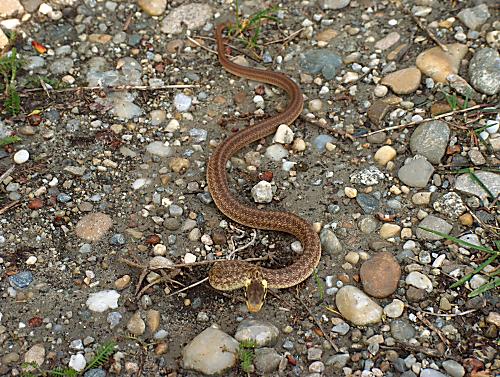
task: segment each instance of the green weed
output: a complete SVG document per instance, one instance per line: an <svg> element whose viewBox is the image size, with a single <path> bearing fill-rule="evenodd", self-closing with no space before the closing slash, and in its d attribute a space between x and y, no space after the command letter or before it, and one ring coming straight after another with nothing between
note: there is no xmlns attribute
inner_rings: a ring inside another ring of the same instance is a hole
<svg viewBox="0 0 500 377"><path fill-rule="evenodd" d="M0 58L0 74L3 79L3 90L5 94L4 106L8 113L12 115L17 115L20 111L20 98L17 89L16 84L17 70L21 67L22 63L17 54L17 50L15 47L11 49L10 53L6 54Z"/></svg>
<svg viewBox="0 0 500 377"><path fill-rule="evenodd" d="M3 147L10 144L13 144L22 140L19 136L9 136L0 139L0 147Z"/></svg>
<svg viewBox="0 0 500 377"><path fill-rule="evenodd" d="M440 232L423 227L420 227L421 229L444 238L465 247L485 252L491 256L483 262L470 273L466 275L451 285L450 288L455 288L461 286L471 279L475 275L481 272L486 267L493 264L493 262L500 256L500 240L493 241L497 250L482 246L473 244L454 237ZM489 274L491 281L479 287L468 294L468 297L474 297L487 291L500 286L499 268L497 268L493 273Z"/></svg>
<svg viewBox="0 0 500 377"><path fill-rule="evenodd" d="M238 353L239 356L241 369L246 373L250 373L254 358L254 351L257 345L254 340L240 341Z"/></svg>
<svg viewBox="0 0 500 377"><path fill-rule="evenodd" d="M88 370L99 367L106 363L114 352L114 349L116 345L114 342L108 342L98 349L95 355L83 371L79 372L71 368L63 368L59 367L51 370L45 370L43 369L35 363L24 363L22 366L24 370L22 373L22 377L74 377L81 376Z"/></svg>
<svg viewBox="0 0 500 377"><path fill-rule="evenodd" d="M316 284L320 297L320 301L321 303L324 299L325 293L325 286L322 279L318 276L317 271L314 271L313 274L314 280Z"/></svg>

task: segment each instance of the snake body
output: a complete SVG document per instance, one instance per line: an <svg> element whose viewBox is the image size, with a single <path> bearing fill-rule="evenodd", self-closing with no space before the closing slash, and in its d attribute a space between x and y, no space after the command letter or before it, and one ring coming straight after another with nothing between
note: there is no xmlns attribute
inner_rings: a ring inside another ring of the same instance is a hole
<svg viewBox="0 0 500 377"><path fill-rule="evenodd" d="M246 146L275 132L278 126L282 124L291 124L299 115L303 108L303 95L298 85L288 77L282 73L244 67L232 62L226 57L222 33L226 25L222 24L217 26L215 34L219 61L225 70L237 76L273 85L281 88L286 91L290 99L289 103L285 111L236 133L217 146L207 165L207 177L208 187L215 204L222 213L234 221L249 227L267 230L273 230L288 233L296 237L301 243L303 247L303 252L291 265L277 269L267 269L247 262L232 260L217 262L209 273L209 283L218 290L231 290L244 287L247 279L256 278L265 280L268 288L287 288L299 284L311 275L319 262L321 254L321 244L318 236L309 223L295 214L289 212L262 210L249 206L236 199L230 191L227 178L226 163L234 154Z"/></svg>

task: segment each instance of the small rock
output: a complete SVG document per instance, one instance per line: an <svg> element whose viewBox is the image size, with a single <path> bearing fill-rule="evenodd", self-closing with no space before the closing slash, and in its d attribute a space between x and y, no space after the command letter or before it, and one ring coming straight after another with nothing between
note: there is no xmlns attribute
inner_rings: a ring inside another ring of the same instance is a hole
<svg viewBox="0 0 500 377"><path fill-rule="evenodd" d="M422 377L447 377L446 375L434 369L430 368L425 368L427 369L422 369L419 376Z"/></svg>
<svg viewBox="0 0 500 377"><path fill-rule="evenodd" d="M402 301L398 299L394 299L392 302L384 307L384 313L390 318L398 318L403 314L405 306L403 302Z"/></svg>
<svg viewBox="0 0 500 377"><path fill-rule="evenodd" d="M380 83L388 86L397 94L407 94L412 93L417 90L420 85L421 78L421 74L420 70L415 67L411 67L391 73L383 78Z"/></svg>
<svg viewBox="0 0 500 377"><path fill-rule="evenodd" d="M439 120L427 122L418 126L413 133L410 139L410 146L412 153L421 155L427 158L428 161L435 164L439 163L444 155L450 135L450 131L448 126L446 123Z"/></svg>
<svg viewBox="0 0 500 377"><path fill-rule="evenodd" d="M449 44L445 46L448 48L448 52L443 51L440 47L435 47L427 50L418 55L416 59L416 64L420 71L438 82L445 83L449 74L458 74L461 61L465 56L468 51L468 47L466 45L458 44Z"/></svg>
<svg viewBox="0 0 500 377"><path fill-rule="evenodd" d="M406 278L406 284L413 286L419 289L422 289L428 292L430 292L433 290L433 286L431 280L425 275L420 272L416 271L411 271Z"/></svg>
<svg viewBox="0 0 500 377"><path fill-rule="evenodd" d="M252 188L251 192L253 199L256 203L269 203L272 201L273 195L271 183L263 180L258 183Z"/></svg>
<svg viewBox="0 0 500 377"><path fill-rule="evenodd" d="M75 234L79 237L88 241L96 241L102 238L106 233L112 226L112 222L111 217L106 214L99 212L88 214L81 218L75 227Z"/></svg>
<svg viewBox="0 0 500 377"><path fill-rule="evenodd" d="M33 281L33 275L31 271L21 271L14 275L9 276L9 282L11 286L17 289L23 289L28 287Z"/></svg>
<svg viewBox="0 0 500 377"><path fill-rule="evenodd" d="M375 43L374 48L380 50L385 50L390 48L396 44L400 39L400 34L397 32L391 32L386 36Z"/></svg>
<svg viewBox="0 0 500 377"><path fill-rule="evenodd" d="M340 369L344 368L344 367L350 359L350 355L348 354L339 354L329 357L325 363L327 366L331 366L335 369Z"/></svg>
<svg viewBox="0 0 500 377"><path fill-rule="evenodd" d="M207 328L193 339L182 351L183 363L184 368L194 370L208 375L221 374L225 371L233 367L237 362L239 345L238 341L217 328Z"/></svg>
<svg viewBox="0 0 500 377"><path fill-rule="evenodd" d="M175 95L174 100L174 105L177 111L182 112L186 112L190 109L192 102L192 98L189 96L187 96L182 93L179 93Z"/></svg>
<svg viewBox="0 0 500 377"><path fill-rule="evenodd" d="M429 240L434 241L442 239L442 237L436 234L429 232L421 228L430 229L441 233L448 234L452 231L453 226L442 219L432 215L429 215L422 220L418 226L416 233L417 238L425 240Z"/></svg>
<svg viewBox="0 0 500 377"><path fill-rule="evenodd" d="M116 280L114 284L115 284L115 288L119 290L122 290L129 286L131 279L130 275L123 275L123 276Z"/></svg>
<svg viewBox="0 0 500 377"><path fill-rule="evenodd" d="M320 111L322 107L322 101L319 99L314 99L310 101L308 105L309 111L314 112Z"/></svg>
<svg viewBox="0 0 500 377"><path fill-rule="evenodd" d="M320 4L321 4L322 9L341 9L346 7L350 2L350 0L322 0Z"/></svg>
<svg viewBox="0 0 500 377"><path fill-rule="evenodd" d="M28 151L24 149L21 149L15 153L13 159L16 164L22 164L28 161L30 156L30 155Z"/></svg>
<svg viewBox="0 0 500 377"><path fill-rule="evenodd" d="M161 32L168 34L177 34L182 33L184 28L186 27L190 30L194 30L203 26L206 22L212 18L213 11L209 4L199 3L188 3L172 9L168 15L162 20L161 27Z"/></svg>
<svg viewBox="0 0 500 377"><path fill-rule="evenodd" d="M469 174L462 174L456 179L455 184L455 189L463 192L477 196L480 198L486 198L488 195L481 186L471 178ZM480 181L485 185L495 198L500 192L500 174L492 172L486 171L475 172L475 174Z"/></svg>
<svg viewBox="0 0 500 377"><path fill-rule="evenodd" d="M43 344L35 344L27 351L24 357L25 364L26 363L34 363L38 366L41 367L43 364L45 360L45 354L46 352Z"/></svg>
<svg viewBox="0 0 500 377"><path fill-rule="evenodd" d="M147 145L146 149L147 153L161 157L167 157L171 155L172 154L172 150L170 146L167 146L163 143L159 141L154 141Z"/></svg>
<svg viewBox="0 0 500 377"><path fill-rule="evenodd" d="M374 166L369 167L359 171L354 172L350 177L351 183L357 183L362 184L368 186L372 186L377 184L384 179L384 175L378 168Z"/></svg>
<svg viewBox="0 0 500 377"><path fill-rule="evenodd" d="M282 356L278 354L278 352L272 348L264 347L255 350L254 354L254 358L253 362L258 373L261 374L267 375L277 370L280 363L282 359Z"/></svg>
<svg viewBox="0 0 500 377"><path fill-rule="evenodd" d="M283 124L278 127L278 128L274 136L273 141L273 142L283 144L288 144L292 143L294 136L294 134L287 124Z"/></svg>
<svg viewBox="0 0 500 377"><path fill-rule="evenodd" d="M279 334L278 328L271 323L267 321L259 320L243 320L239 325L236 331L235 338L238 342L251 341L255 342L257 347L271 346L275 345Z"/></svg>
<svg viewBox="0 0 500 377"><path fill-rule="evenodd" d="M480 92L489 95L494 95L500 91L500 54L496 49L490 48L483 48L477 50L470 62L469 69L470 82L473 87Z"/></svg>
<svg viewBox="0 0 500 377"><path fill-rule="evenodd" d="M401 276L401 269L397 261L391 253L387 252L380 252L363 263L360 269L360 276L363 286L364 291L373 297L382 298L390 296L397 288L400 276Z"/></svg>
<svg viewBox="0 0 500 377"><path fill-rule="evenodd" d="M336 255L342 251L342 245L333 231L326 228L321 231L320 235L321 245L323 251L332 255Z"/></svg>
<svg viewBox="0 0 500 377"><path fill-rule="evenodd" d="M390 325L391 330L391 334L396 340L405 341L409 340L415 336L415 330L413 326L406 320L400 319L396 319L391 322Z"/></svg>
<svg viewBox="0 0 500 377"><path fill-rule="evenodd" d="M97 312L103 312L109 309L114 309L118 308L118 299L120 295L117 291L113 290L105 290L90 294L86 302L87 307L92 311Z"/></svg>
<svg viewBox="0 0 500 377"><path fill-rule="evenodd" d="M393 147L386 145L378 149L374 156L374 161L376 161L379 165L384 166L390 161L391 161L395 158L397 154L396 150Z"/></svg>
<svg viewBox="0 0 500 377"><path fill-rule="evenodd" d="M186 171L189 168L190 164L189 160L185 158L177 157L175 157L170 160L169 165L170 169L175 172L178 173L182 173Z"/></svg>
<svg viewBox="0 0 500 377"><path fill-rule="evenodd" d="M473 30L477 30L487 21L490 16L487 4L480 4L475 7L471 8L466 8L459 12L457 16L468 28Z"/></svg>
<svg viewBox="0 0 500 377"><path fill-rule="evenodd" d="M151 16L159 16L163 14L166 8L167 2L167 0L138 0L137 4L145 13Z"/></svg>
<svg viewBox="0 0 500 377"><path fill-rule="evenodd" d="M337 292L335 300L338 309L344 318L356 325L361 326L380 322L383 312L381 307L367 296L367 295L357 288L353 286L344 286Z"/></svg>
<svg viewBox="0 0 500 377"><path fill-rule="evenodd" d="M265 156L273 161L280 161L288 156L288 151L280 144L273 144L266 148Z"/></svg>
<svg viewBox="0 0 500 377"><path fill-rule="evenodd" d="M75 355L71 355L70 360L68 366L78 372L80 372L84 370L86 366L86 362L85 357L81 354L77 354Z"/></svg>
<svg viewBox="0 0 500 377"><path fill-rule="evenodd" d="M160 324L160 320L161 316L159 311L157 310L151 309L146 312L146 320L148 328L151 333L155 333L158 331Z"/></svg>
<svg viewBox="0 0 500 377"><path fill-rule="evenodd" d="M448 192L440 197L433 203L433 207L436 211L448 216L450 219L455 219L467 210L467 208L464 204L460 196L454 192Z"/></svg>
<svg viewBox="0 0 500 377"><path fill-rule="evenodd" d="M404 165L399 169L398 174L398 178L404 183L409 186L422 188L426 186L428 182L434 171L434 167L428 162L426 158L417 155L416 157L411 159L407 159Z"/></svg>
<svg viewBox="0 0 500 377"><path fill-rule="evenodd" d="M127 325L127 330L133 334L137 336L139 336L143 334L145 330L146 326L146 325L143 319L142 319L139 311L136 311L131 317Z"/></svg>
<svg viewBox="0 0 500 377"><path fill-rule="evenodd" d="M381 238L386 239L398 236L400 234L401 228L400 226L396 224L384 223L381 228L379 232Z"/></svg>

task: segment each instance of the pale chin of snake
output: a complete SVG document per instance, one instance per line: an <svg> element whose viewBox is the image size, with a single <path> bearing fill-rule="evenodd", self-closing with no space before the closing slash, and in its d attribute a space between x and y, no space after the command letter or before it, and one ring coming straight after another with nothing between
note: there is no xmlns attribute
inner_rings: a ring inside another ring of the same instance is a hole
<svg viewBox="0 0 500 377"><path fill-rule="evenodd" d="M223 214L234 221L245 226L259 229L280 231L293 235L300 241L303 247L302 254L294 257L294 262L288 266L276 269L265 268L246 262L236 260L216 262L209 274L209 282L216 289L221 290L246 289L247 307L252 311L259 311L265 299L267 288L287 288L299 284L312 274L320 261L321 247L319 236L307 221L291 212L263 210L247 205L235 198L228 186L226 163L235 153L252 143L274 133L279 125L293 123L303 110L303 96L299 86L285 74L276 72L240 66L230 61L226 56L222 34L225 24L217 25L215 34L219 61L225 70L237 76L273 85L282 88L288 95L290 100L285 111L233 134L217 146L207 165L207 181L209 190L216 205Z"/></svg>

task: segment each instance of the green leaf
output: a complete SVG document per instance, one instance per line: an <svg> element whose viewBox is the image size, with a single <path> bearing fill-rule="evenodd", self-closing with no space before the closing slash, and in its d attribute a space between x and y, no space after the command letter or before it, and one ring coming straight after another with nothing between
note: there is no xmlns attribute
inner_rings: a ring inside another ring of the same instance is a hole
<svg viewBox="0 0 500 377"><path fill-rule="evenodd" d="M497 277L492 281L481 286L468 294L468 297L472 298L477 296L499 286L500 286L500 278Z"/></svg>
<svg viewBox="0 0 500 377"><path fill-rule="evenodd" d="M0 139L0 147L1 147L18 142L22 140L19 136L10 136Z"/></svg>
<svg viewBox="0 0 500 377"><path fill-rule="evenodd" d="M455 288L462 285L466 282L470 280L473 276L481 271L487 266L489 265L497 258L498 254L495 254L490 257L470 273L466 275L456 282L449 287L451 288Z"/></svg>
<svg viewBox="0 0 500 377"><path fill-rule="evenodd" d="M487 194L491 199L494 199L494 196L488 188L474 173L470 168L469 173L471 179L479 185L481 186L481 187Z"/></svg>
<svg viewBox="0 0 500 377"><path fill-rule="evenodd" d="M476 245L462 240L446 234L425 227L419 226L419 228L431 233L439 236L454 242L465 247L466 247L486 252L490 254L493 254L498 255L498 251L495 251L491 249L480 245Z"/></svg>
<svg viewBox="0 0 500 377"><path fill-rule="evenodd" d="M89 370L90 369L102 366L103 364L107 362L110 357L114 352L114 349L116 345L117 344L111 341L105 344L100 348L99 348L94 357L89 363L85 369L85 371Z"/></svg>

